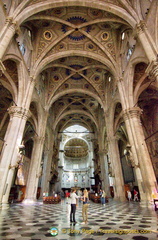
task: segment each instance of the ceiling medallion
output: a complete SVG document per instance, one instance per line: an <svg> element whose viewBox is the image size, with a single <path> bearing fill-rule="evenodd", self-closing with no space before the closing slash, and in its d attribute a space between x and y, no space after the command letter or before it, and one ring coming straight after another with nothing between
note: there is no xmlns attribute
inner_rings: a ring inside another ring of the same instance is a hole
<svg viewBox="0 0 158 240"><path fill-rule="evenodd" d="M101 36L102 40L107 41L109 38L109 33L107 32L103 32Z"/></svg>
<svg viewBox="0 0 158 240"><path fill-rule="evenodd" d="M83 23L87 22L88 21L84 18L80 16L73 16L75 17L71 17L67 19L67 21L75 25L76 25L75 32L74 32L68 36L69 38L70 39L75 41L79 41L85 39L85 35L84 35L78 31L78 30L77 26ZM64 24L63 24L61 28L64 33L66 33L69 29L69 27ZM85 30L85 32L89 33L91 30L91 26L87 26Z"/></svg>
<svg viewBox="0 0 158 240"><path fill-rule="evenodd" d="M51 40L52 38L52 33L49 31L45 31L44 34L44 38L47 40Z"/></svg>

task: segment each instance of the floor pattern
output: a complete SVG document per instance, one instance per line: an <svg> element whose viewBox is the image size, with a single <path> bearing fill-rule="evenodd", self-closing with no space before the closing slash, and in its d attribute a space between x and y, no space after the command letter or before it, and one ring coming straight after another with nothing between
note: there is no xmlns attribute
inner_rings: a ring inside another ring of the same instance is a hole
<svg viewBox="0 0 158 240"><path fill-rule="evenodd" d="M0 240L44 240L48 239L59 240L66 240L70 239L75 240L117 240L154 240L158 239L158 213L154 209L153 205L146 207L137 202L122 203L112 200L104 206L98 203L91 202L89 207L88 224L82 225L82 203L77 207L76 216L76 224L70 222L66 210L66 203L64 202L57 204L42 204L42 201L31 205L17 204L11 204L9 209L2 210L0 214Z"/></svg>

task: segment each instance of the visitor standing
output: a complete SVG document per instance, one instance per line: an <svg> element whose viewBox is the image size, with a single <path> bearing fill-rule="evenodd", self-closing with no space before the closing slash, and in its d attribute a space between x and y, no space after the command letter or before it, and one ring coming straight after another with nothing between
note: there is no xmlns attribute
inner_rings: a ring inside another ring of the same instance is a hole
<svg viewBox="0 0 158 240"><path fill-rule="evenodd" d="M130 190L127 190L127 197L130 202L132 199L132 195Z"/></svg>
<svg viewBox="0 0 158 240"><path fill-rule="evenodd" d="M106 194L104 190L102 192L101 199L101 203L104 207L105 206L105 202Z"/></svg>
<svg viewBox="0 0 158 240"><path fill-rule="evenodd" d="M71 195L70 193L71 203L71 207L70 218L70 222L72 222L77 223L75 217L75 213L76 211L77 199L80 197L76 195L76 189L73 189Z"/></svg>
<svg viewBox="0 0 158 240"><path fill-rule="evenodd" d="M83 201L82 212L83 222L80 224L87 224L88 220L88 211L89 203L88 192L86 188L83 192L83 198L81 200Z"/></svg>

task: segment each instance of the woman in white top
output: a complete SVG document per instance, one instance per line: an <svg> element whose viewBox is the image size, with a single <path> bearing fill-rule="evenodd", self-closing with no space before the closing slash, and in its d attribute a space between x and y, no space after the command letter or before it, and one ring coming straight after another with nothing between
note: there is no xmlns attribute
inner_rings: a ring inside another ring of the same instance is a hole
<svg viewBox="0 0 158 240"><path fill-rule="evenodd" d="M76 207L77 201L75 200L81 197L76 195L76 190L74 189L70 195L71 201L71 207L70 218L70 222L72 222L76 223L75 217Z"/></svg>

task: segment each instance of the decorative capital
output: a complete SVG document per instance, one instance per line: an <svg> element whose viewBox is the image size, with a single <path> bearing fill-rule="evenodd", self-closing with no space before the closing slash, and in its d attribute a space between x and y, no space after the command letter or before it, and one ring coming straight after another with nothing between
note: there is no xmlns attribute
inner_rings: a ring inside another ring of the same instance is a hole
<svg viewBox="0 0 158 240"><path fill-rule="evenodd" d="M136 26L136 34L138 35L144 32L146 30L144 29L148 29L147 28L145 21L141 20Z"/></svg>
<svg viewBox="0 0 158 240"><path fill-rule="evenodd" d="M5 24L9 26L9 28L13 30L14 32L15 30L18 35L21 31L19 26L17 22L12 19L14 18L10 17L7 17L6 20Z"/></svg>
<svg viewBox="0 0 158 240"><path fill-rule="evenodd" d="M9 113L12 118L15 117L23 118L23 119L27 120L31 115L30 111L24 108L16 106L11 106L8 110Z"/></svg>
<svg viewBox="0 0 158 240"><path fill-rule="evenodd" d="M135 107L131 108L123 110L123 116L124 120L131 119L132 118L136 118L140 119L140 115L142 114L142 109L141 109L138 107Z"/></svg>
<svg viewBox="0 0 158 240"><path fill-rule="evenodd" d="M12 23L13 19L12 17L7 17L6 20L5 24L6 22L6 24L11 23Z"/></svg>

